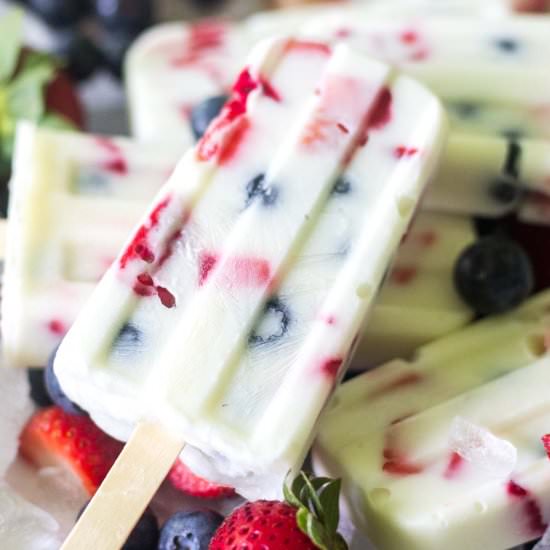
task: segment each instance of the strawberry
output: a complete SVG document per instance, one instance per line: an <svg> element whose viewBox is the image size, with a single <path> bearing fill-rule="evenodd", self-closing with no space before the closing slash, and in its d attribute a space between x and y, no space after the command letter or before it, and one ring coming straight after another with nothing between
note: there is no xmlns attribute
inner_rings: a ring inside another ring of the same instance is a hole
<svg viewBox="0 0 550 550"><path fill-rule="evenodd" d="M81 482L83 486L90 495L94 494L119 454L123 445L103 432L86 415L71 415L55 405L38 411L31 418L20 435L20 451L21 455L36 465L41 467L62 465L72 471Z"/></svg>
<svg viewBox="0 0 550 550"><path fill-rule="evenodd" d="M339 518L338 499L340 488L340 481L326 478L311 478L302 472L289 489L286 485L284 489L286 502L261 500L247 503L235 510L222 524L214 535L210 543L209 550L297 550L347 550L347 545L337 530Z"/></svg>
<svg viewBox="0 0 550 550"><path fill-rule="evenodd" d="M172 468L168 476L169 480L175 488L183 492L192 496L208 499L222 498L236 495L233 488L211 482L194 474L181 460L177 460Z"/></svg>

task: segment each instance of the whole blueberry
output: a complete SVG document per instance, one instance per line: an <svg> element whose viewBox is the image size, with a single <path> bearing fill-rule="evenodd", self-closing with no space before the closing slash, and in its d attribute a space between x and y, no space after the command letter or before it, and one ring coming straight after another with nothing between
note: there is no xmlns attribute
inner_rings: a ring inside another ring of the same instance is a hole
<svg viewBox="0 0 550 550"><path fill-rule="evenodd" d="M224 517L213 511L204 510L187 513L185 512L179 512L170 517L163 526L161 530L158 550L207 550L211 539L221 523L223 522Z"/></svg>
<svg viewBox="0 0 550 550"><path fill-rule="evenodd" d="M86 414L78 405L74 403L65 395L55 374L53 367L57 351L57 347L50 355L48 361L47 366L44 372L45 386L48 393L52 401L67 412L71 414Z"/></svg>
<svg viewBox="0 0 550 550"><path fill-rule="evenodd" d="M30 395L35 404L41 407L46 407L52 405L53 402L46 388L45 379L44 368L28 368L27 373L30 386Z"/></svg>
<svg viewBox="0 0 550 550"><path fill-rule="evenodd" d="M228 97L227 95L220 95L211 97L196 105L192 110L190 120L193 134L196 140L199 140L204 134L210 123L220 112Z"/></svg>
<svg viewBox="0 0 550 550"><path fill-rule="evenodd" d="M121 550L157 550L159 541L159 529L158 522L155 516L149 508L147 508L130 534L124 545L122 546ZM77 515L77 519L80 517L90 502L87 502L82 508Z"/></svg>
<svg viewBox="0 0 550 550"><path fill-rule="evenodd" d="M95 0L94 5L94 9L97 16L104 26L116 31L123 30L135 32L140 32L153 23L153 9L151 0Z"/></svg>
<svg viewBox="0 0 550 550"><path fill-rule="evenodd" d="M104 57L102 53L92 40L79 33L70 33L63 42L57 53L65 62L67 71L75 80L79 81L87 79L98 69L104 64Z"/></svg>
<svg viewBox="0 0 550 550"><path fill-rule="evenodd" d="M522 248L512 241L498 236L489 236L482 239L465 249L458 259L454 271L454 283L459 294L478 314L483 315L502 313L517 306L528 297L534 287L534 279L533 270L529 258Z"/></svg>
<svg viewBox="0 0 550 550"><path fill-rule="evenodd" d="M75 24L84 16L89 12L90 6L89 0L27 0L28 6L42 19L48 24L54 27L67 27Z"/></svg>

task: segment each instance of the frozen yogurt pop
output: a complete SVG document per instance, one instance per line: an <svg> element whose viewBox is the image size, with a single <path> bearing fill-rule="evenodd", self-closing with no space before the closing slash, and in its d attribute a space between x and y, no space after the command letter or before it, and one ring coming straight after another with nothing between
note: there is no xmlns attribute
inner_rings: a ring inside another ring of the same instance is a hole
<svg viewBox="0 0 550 550"><path fill-rule="evenodd" d="M546 349L549 326L550 292L544 291L512 313L478 322L456 333L421 348L412 362L394 360L345 384L336 392L333 403L324 416L315 450L317 467L343 477L347 500L356 523L380 550L403 548L418 550L442 549L505 549L541 536L550 515L550 463L540 438L549 432L547 380L550 373L550 358Z"/></svg>
<svg viewBox="0 0 550 550"><path fill-rule="evenodd" d="M105 431L125 440L136 429L124 452L66 544L66 548L82 548L90 528L112 515L114 505L131 525L152 494L181 448L217 474L210 479L227 480L245 496L268 496L277 491L289 471L299 467L311 441L318 416L345 368L358 332L441 151L446 127L438 99L415 81L396 75L390 67L356 53L344 45L332 49L325 44L283 37L257 45L234 87L234 94L195 149L187 153L122 252L96 288L59 348L54 368L67 395L84 408ZM156 432L155 446L168 450L164 463L132 453ZM122 489L130 457L145 485L135 481L130 491ZM415 147L419 154L398 159L391 152L398 146ZM116 546L125 529L106 533L105 547Z"/></svg>

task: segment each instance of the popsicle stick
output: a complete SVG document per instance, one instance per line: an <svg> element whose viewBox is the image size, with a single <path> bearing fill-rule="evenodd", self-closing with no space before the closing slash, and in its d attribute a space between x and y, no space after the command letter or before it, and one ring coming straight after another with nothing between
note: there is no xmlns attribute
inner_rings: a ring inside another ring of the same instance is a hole
<svg viewBox="0 0 550 550"><path fill-rule="evenodd" d="M84 512L73 528L60 550L119 550L169 471L185 444L181 439L176 438L157 424L143 422L138 425L113 466Z"/></svg>

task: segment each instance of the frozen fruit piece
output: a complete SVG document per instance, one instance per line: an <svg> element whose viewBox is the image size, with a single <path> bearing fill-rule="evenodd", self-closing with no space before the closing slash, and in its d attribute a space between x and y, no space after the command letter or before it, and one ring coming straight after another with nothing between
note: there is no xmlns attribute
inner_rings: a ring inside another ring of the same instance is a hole
<svg viewBox="0 0 550 550"><path fill-rule="evenodd" d="M173 515L166 521L162 527L158 546L158 550L171 550L175 548L187 548L195 550L208 550L212 537L224 519L221 515L213 511L205 510L200 511L180 512Z"/></svg>
<svg viewBox="0 0 550 550"><path fill-rule="evenodd" d="M230 487L211 482L194 474L181 460L178 460L172 468L169 474L168 478L174 487L185 493L196 497L205 498L222 498L231 496L235 494L234 489Z"/></svg>
<svg viewBox="0 0 550 550"><path fill-rule="evenodd" d="M474 244L463 252L455 265L454 279L457 290L466 302L477 312L484 315L504 312L515 307L528 297L534 286L533 270L528 257L520 246L511 241L496 237L487 237Z"/></svg>
<svg viewBox="0 0 550 550"><path fill-rule="evenodd" d="M46 466L61 465L67 468L79 479L83 486L90 494L94 493L109 470L122 448L122 444L105 434L86 416L69 414L57 406L53 406L35 413L24 428L21 434L20 450L23 456L36 465L42 467Z"/></svg>

